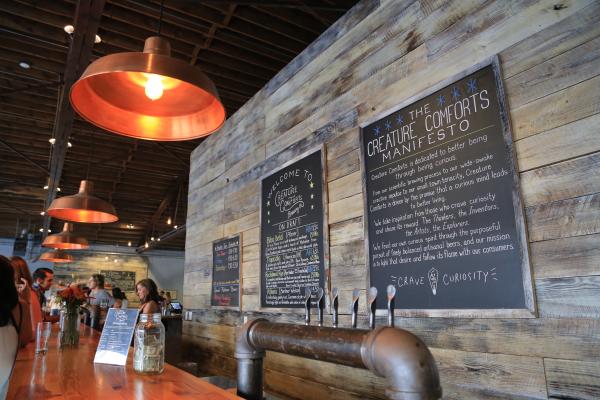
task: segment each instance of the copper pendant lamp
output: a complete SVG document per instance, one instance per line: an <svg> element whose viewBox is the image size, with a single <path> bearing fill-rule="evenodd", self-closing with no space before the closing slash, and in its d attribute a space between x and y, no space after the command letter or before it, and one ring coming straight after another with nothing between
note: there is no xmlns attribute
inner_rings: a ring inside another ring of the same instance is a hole
<svg viewBox="0 0 600 400"><path fill-rule="evenodd" d="M187 140L206 136L218 130L225 121L226 114L214 84L201 70L183 61L170 57L170 44L165 38L158 36L146 38L143 52L130 52L107 55L90 64L76 83L71 87L70 98L73 108L85 119L91 123L114 133L140 139L167 141Z"/></svg>
<svg viewBox="0 0 600 400"><path fill-rule="evenodd" d="M72 223L66 222L63 227L63 231L57 234L50 235L46 237L42 244L43 247L47 247L57 249L71 249L76 250L81 249L85 249L89 247L88 241L83 237L77 236L72 233L73 227Z"/></svg>
<svg viewBox="0 0 600 400"><path fill-rule="evenodd" d="M41 255L39 259L39 260L49 262L59 263L63 263L72 262L73 260L73 256L64 252L65 251L57 250L56 251L46 252Z"/></svg>
<svg viewBox="0 0 600 400"><path fill-rule="evenodd" d="M93 187L93 182L86 180L82 180L80 186L79 192L74 195L61 197L54 200L51 204L47 211L51 217L67 221L85 223L110 223L118 221L118 217L114 208L111 204L99 198L92 195Z"/></svg>

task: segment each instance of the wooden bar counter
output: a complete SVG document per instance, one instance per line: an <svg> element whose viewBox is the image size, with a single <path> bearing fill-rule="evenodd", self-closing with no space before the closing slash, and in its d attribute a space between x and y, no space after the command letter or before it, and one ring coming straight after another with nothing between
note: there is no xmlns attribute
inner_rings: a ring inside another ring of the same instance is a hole
<svg viewBox="0 0 600 400"><path fill-rule="evenodd" d="M132 361L133 348L130 352L126 367L92 363L100 337L100 333L86 326L81 327L79 347L58 349L57 340L58 328L55 324L49 342L49 349L47 355L36 355L34 342L19 351L13 374L11 378L7 400L40 399L67 399L71 400L116 399L162 400L180 399L228 400L241 398L173 366L166 363L164 372L159 375L140 375L133 372Z"/></svg>

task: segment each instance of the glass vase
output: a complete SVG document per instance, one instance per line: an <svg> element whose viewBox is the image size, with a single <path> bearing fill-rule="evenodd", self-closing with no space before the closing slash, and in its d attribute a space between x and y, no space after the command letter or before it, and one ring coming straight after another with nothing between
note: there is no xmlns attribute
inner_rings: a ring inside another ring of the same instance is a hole
<svg viewBox="0 0 600 400"><path fill-rule="evenodd" d="M76 346L79 344L79 332L80 328L79 313L79 307L67 307L60 310L60 320L59 347Z"/></svg>

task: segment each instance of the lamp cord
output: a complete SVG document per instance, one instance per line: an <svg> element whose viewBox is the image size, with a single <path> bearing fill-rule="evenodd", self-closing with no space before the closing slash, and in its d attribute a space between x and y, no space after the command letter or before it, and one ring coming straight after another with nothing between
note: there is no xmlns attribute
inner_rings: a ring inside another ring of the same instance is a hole
<svg viewBox="0 0 600 400"><path fill-rule="evenodd" d="M162 0L160 6L160 14L158 28L157 36L160 36L161 34L162 23L164 7L164 0Z"/></svg>

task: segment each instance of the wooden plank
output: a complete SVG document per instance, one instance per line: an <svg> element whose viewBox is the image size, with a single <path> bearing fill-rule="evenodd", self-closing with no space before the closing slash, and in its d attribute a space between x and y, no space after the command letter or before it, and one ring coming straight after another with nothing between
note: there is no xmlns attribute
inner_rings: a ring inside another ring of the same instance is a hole
<svg viewBox="0 0 600 400"><path fill-rule="evenodd" d="M600 234L591 234L593 235L578 236L532 243L531 248L532 262L534 266L535 279L584 276L593 275L600 275Z"/></svg>
<svg viewBox="0 0 600 400"><path fill-rule="evenodd" d="M331 246L330 250L331 260L331 268L337 268L345 266L354 266L361 265L365 266L365 262L364 245L362 239L349 242L343 245ZM366 273L366 266L365 271Z"/></svg>
<svg viewBox="0 0 600 400"><path fill-rule="evenodd" d="M358 217L363 215L363 205L362 192L353 196L342 199L338 201L329 203L329 218L328 223L331 225L335 223Z"/></svg>
<svg viewBox="0 0 600 400"><path fill-rule="evenodd" d="M365 398L339 389L328 385L320 384L312 381L296 377L277 371L269 369L265 369L265 390L278 396L284 395L286 398L297 399L320 399L322 398L336 400L360 400Z"/></svg>
<svg viewBox="0 0 600 400"><path fill-rule="evenodd" d="M242 231L244 245L258 244L259 240L260 229L259 227L255 227L243 232Z"/></svg>
<svg viewBox="0 0 600 400"><path fill-rule="evenodd" d="M555 359L545 359L544 361L548 391L548 395L550 399L587 399L591 400L600 398L600 362L585 362Z"/></svg>
<svg viewBox="0 0 600 400"><path fill-rule="evenodd" d="M530 171L521 174L521 190L524 200L525 205L530 206L581 196L589 195L600 191L600 175L589 172L599 170L600 166L600 152L589 155Z"/></svg>
<svg viewBox="0 0 600 400"><path fill-rule="evenodd" d="M223 215L223 223L225 224L240 219L245 216L258 211L259 207L259 188L260 186L258 181L254 181L235 192L226 195L227 200Z"/></svg>
<svg viewBox="0 0 600 400"><path fill-rule="evenodd" d="M352 173L356 171L360 171L359 149L356 149L352 151L332 160L328 162L327 168L328 172L327 177L328 181L332 181Z"/></svg>
<svg viewBox="0 0 600 400"><path fill-rule="evenodd" d="M517 108L511 110L511 115L514 139L518 140L548 130L553 129L596 114L600 108L600 76L595 77Z"/></svg>
<svg viewBox="0 0 600 400"><path fill-rule="evenodd" d="M553 11L553 5L542 1L528 3L519 3L520 9L511 7L500 12L501 18L494 15L479 15L485 20L491 17L490 25L482 29L479 21L475 21L471 18L464 22L459 22L463 30L473 30L477 33L468 41L460 41L460 30L453 29L457 37L447 36L443 39L433 38L447 42L451 49L433 61L426 55L426 62L421 61L423 54L419 53L419 48L385 68L356 87L352 91L364 104L360 122L363 126L400 107L400 103L409 104L422 96L423 92L434 88L436 84L466 71L525 38L568 17L591 3L590 1L573 2L567 7L557 11ZM319 111L324 113L328 110L326 105ZM430 40L424 46L430 47ZM343 101L344 95L337 100ZM434 44L436 49L441 44ZM506 7L508 3L500 2ZM533 19L536 24L530 24Z"/></svg>
<svg viewBox="0 0 600 400"><path fill-rule="evenodd" d="M363 216L330 225L330 246L338 246L357 240L362 240L364 236L363 220Z"/></svg>
<svg viewBox="0 0 600 400"><path fill-rule="evenodd" d="M240 233L244 231L259 226L259 215L258 211L256 211L243 217L225 224L223 227L224 236L228 236Z"/></svg>
<svg viewBox="0 0 600 400"><path fill-rule="evenodd" d="M431 350L437 362L443 389L451 391L455 387L468 390L473 390L473 396L480 390L493 392L513 398L533 398L546 399L546 388L542 358L498 354L463 352L459 351L433 348Z"/></svg>
<svg viewBox="0 0 600 400"><path fill-rule="evenodd" d="M542 62L557 56L584 43L600 34L600 4L593 1L590 5L559 22L539 32L524 39L518 43L500 53L505 80Z"/></svg>
<svg viewBox="0 0 600 400"><path fill-rule="evenodd" d="M555 57L545 60L541 63L510 78L505 80L505 88L510 101L511 107L516 108L533 101L569 87L592 78L600 74L600 38L597 37Z"/></svg>
<svg viewBox="0 0 600 400"><path fill-rule="evenodd" d="M224 233L224 225L221 225L222 213L220 213L201 220L194 217L190 217L187 222L189 225L186 236L186 250L187 250L199 245L210 242L228 235Z"/></svg>
<svg viewBox="0 0 600 400"><path fill-rule="evenodd" d="M259 278L260 274L260 261L257 259L249 261L245 260L243 263L243 278L246 279L251 277L255 278Z"/></svg>
<svg viewBox="0 0 600 400"><path fill-rule="evenodd" d="M596 114L589 117L578 120L544 132L531 136L525 138L516 142L515 148L518 159L518 163L520 171L527 171L535 168L540 167L583 155L600 150L600 114Z"/></svg>
<svg viewBox="0 0 600 400"><path fill-rule="evenodd" d="M362 193L362 175L360 171L357 171L330 182L327 184L328 190L329 202L332 203L357 194Z"/></svg>
<svg viewBox="0 0 600 400"><path fill-rule="evenodd" d="M548 278L540 279L536 279L536 291L540 315L544 317L585 318L600 318L600 276L582 276L578 277Z"/></svg>
<svg viewBox="0 0 600 400"><path fill-rule="evenodd" d="M600 232L600 193L591 195L558 201L551 203L538 205L527 208L527 215L529 239L531 242L575 236L598 233Z"/></svg>
<svg viewBox="0 0 600 400"><path fill-rule="evenodd" d="M370 398L385 399L384 391L387 384L384 379L376 376L367 370L338 365L322 361L312 360L284 354L272 352L268 352L264 364L266 369L275 372L284 373L288 376L299 378L322 385L329 386L338 386L331 383L340 382L346 382L343 386L344 391L350 392L360 396L361 399Z"/></svg>
<svg viewBox="0 0 600 400"><path fill-rule="evenodd" d="M249 261L258 260L259 258L260 251L260 247L258 243L256 243L256 244L244 246L242 250L243 254L243 260L245 261Z"/></svg>

